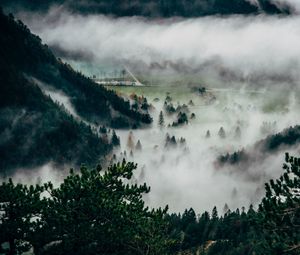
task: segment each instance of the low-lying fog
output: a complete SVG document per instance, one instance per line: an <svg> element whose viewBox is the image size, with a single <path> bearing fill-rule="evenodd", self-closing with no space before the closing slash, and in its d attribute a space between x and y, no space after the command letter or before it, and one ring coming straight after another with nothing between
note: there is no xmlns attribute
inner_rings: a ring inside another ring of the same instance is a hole
<svg viewBox="0 0 300 255"><path fill-rule="evenodd" d="M228 152L231 153L237 150L251 145L258 140L264 138L272 132L280 131L286 127L297 124L298 118L299 101L293 93L278 94L273 92L256 93L224 91L213 91L217 99L213 104L205 105L206 101L203 97L190 93L176 93L176 87L170 95L175 106L178 102L188 104L191 98L195 106L189 106L190 114L195 112L196 118L189 121L188 125L182 127L168 128L168 124L173 122L173 118L164 114L166 127L161 129L158 124L159 113L162 108L166 94L157 92L147 97L156 109L152 113L154 117L154 123L151 130L133 130L133 142L135 146L139 139L143 147L141 151L133 149L133 158L129 153L131 149L128 145L129 131L117 131L121 138L122 151L126 150L127 158L138 163L139 169L135 177L140 181L146 181L152 188L151 192L146 201L152 206L161 206L168 203L171 210L180 211L191 206L199 211L206 209L210 210L216 204L221 210L226 202L231 209L258 203L264 194L264 183L271 178L278 177L282 171L281 167L284 159L284 153L269 156L266 160L258 162L252 162L249 169L238 168L233 169L222 168L216 163L217 157ZM182 137L186 139L186 148L178 144L177 148L165 148L166 138L167 133L171 136L175 135L178 140ZM227 138L221 138L218 134L220 127L224 128ZM272 129L265 130L265 123L272 123ZM241 136L237 138L236 131L237 126L241 131ZM207 130L210 130L211 138L206 138ZM160 102L153 102L153 98L159 98ZM149 89L145 88L144 93L149 95ZM127 93L131 92L134 88L128 89ZM296 148L289 150L295 153Z"/></svg>
<svg viewBox="0 0 300 255"><path fill-rule="evenodd" d="M264 183L282 172L281 167L285 154L272 155L262 162L252 162L250 169L235 169L219 168L215 162L218 156L249 146L270 134L281 131L285 128L298 123L299 109L300 48L300 17L256 16L209 17L196 19L168 19L150 20L138 18L115 18L103 16L84 16L74 15L56 8L45 16L29 13L21 13L17 15L36 33L63 58L88 75L97 74L104 70L112 71L126 66L145 81L156 79L157 87L118 89L128 96L133 92L146 96L155 108L151 111L154 121L150 129L133 130L133 145L140 139L142 151L133 150L133 157L129 156L132 145L128 144L129 130L118 130L117 134L121 137L121 150L116 152L119 159L122 151L127 150L127 159L138 162L139 168L134 177L140 182L147 182L151 187L151 193L144 198L150 206L162 206L169 204L171 211L182 211L186 208L192 207L199 212L212 209L215 204L221 210L226 202L231 209L258 203L264 194ZM165 128L158 127L158 117L168 92L174 106L188 104L191 99L194 105L189 105L190 113L195 113L196 119L189 120L189 124L178 128L166 127L174 121L164 113ZM190 91L188 83L207 87L217 99L208 104L206 99ZM186 138L186 146L165 149L166 133L177 138ZM226 138L220 138L218 133L221 126L225 130ZM236 137L237 126L241 131L240 139ZM210 139L205 137L207 130L211 133ZM300 153L296 148L290 148L293 153ZM176 80L176 87L169 86ZM266 130L265 126L272 128Z"/></svg>

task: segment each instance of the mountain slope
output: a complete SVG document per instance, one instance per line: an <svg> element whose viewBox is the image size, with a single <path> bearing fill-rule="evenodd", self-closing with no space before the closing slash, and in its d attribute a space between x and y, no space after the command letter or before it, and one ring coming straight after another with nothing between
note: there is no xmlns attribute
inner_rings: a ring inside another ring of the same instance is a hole
<svg viewBox="0 0 300 255"><path fill-rule="evenodd" d="M102 137L89 126L68 114L64 107L53 102L49 96L45 95L41 89L34 81L33 77L64 93L69 96L79 116L88 121L97 121L108 125L119 124L116 120L121 120L122 126L137 125L143 122L151 123L150 115L132 110L129 103L112 92L99 86L75 71L69 66L56 59L46 45L42 45L40 38L31 34L28 28L21 21L15 21L12 15L6 17L1 10L0 15L0 153L1 157L0 166L0 173L7 173L19 167L28 168L42 165L50 161L59 164L68 164L79 165L83 163L91 165L95 164L112 150L109 137ZM113 110L114 117L111 116Z"/></svg>
<svg viewBox="0 0 300 255"><path fill-rule="evenodd" d="M263 139L257 142L252 146L246 149L241 150L230 154L223 155L218 158L218 163L222 166L227 164L232 165L237 165L241 164L242 165L253 162L258 161L264 160L269 155L284 151L300 144L300 125L295 125L297 126L286 128L282 132L275 134L270 135Z"/></svg>
<svg viewBox="0 0 300 255"><path fill-rule="evenodd" d="M152 120L149 114L135 111L130 108L129 102L117 96L115 92L107 90L103 87L96 84L79 73L74 71L69 65L57 60L47 46L42 44L40 38L30 33L29 29L20 21L15 22L12 15L8 18L2 15L0 22L0 31L2 35L0 41L1 53L2 59L6 65L13 66L27 75L38 79L46 83L50 86L63 92L70 97L71 101L79 115L86 120L92 122L98 122L115 127L129 127L133 125L137 126L143 123L150 124ZM120 124L117 121L121 119Z"/></svg>
<svg viewBox="0 0 300 255"><path fill-rule="evenodd" d="M88 126L83 123L79 123L51 100L43 94L39 87L25 79L22 75L12 68L6 67L0 62L0 153L1 157L0 166L0 173L9 175L12 170L18 168L27 168L40 166L50 161L60 164L70 164L79 165L82 163L95 164L112 149L112 145L106 143L99 137L94 134Z"/></svg>
<svg viewBox="0 0 300 255"><path fill-rule="evenodd" d="M257 14L261 13L274 14L287 14L291 12L293 8L287 4L273 0L259 0L257 1L243 0L163 0L159 1L155 0L138 0L134 1L126 0L113 0L109 1L105 0L84 0L80 1L64 0L59 0L41 1L38 3L33 0L3 0L3 5L11 11L25 10L38 11L46 11L53 6L62 6L73 12L84 14L100 14L120 16L135 16L158 17L170 17L174 16L191 17L197 17L211 15L249 14Z"/></svg>

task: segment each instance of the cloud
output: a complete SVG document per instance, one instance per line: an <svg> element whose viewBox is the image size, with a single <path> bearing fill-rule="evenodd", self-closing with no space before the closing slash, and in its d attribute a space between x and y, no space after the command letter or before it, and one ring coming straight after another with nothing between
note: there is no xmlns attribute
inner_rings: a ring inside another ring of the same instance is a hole
<svg viewBox="0 0 300 255"><path fill-rule="evenodd" d="M288 5L289 6L293 9L292 10L298 14L299 14L300 8L300 1L298 0L274 0L274 3L280 8L284 7Z"/></svg>
<svg viewBox="0 0 300 255"><path fill-rule="evenodd" d="M47 16L29 13L19 15L35 33L39 34L46 43L65 52L78 53L77 58L85 51L84 60L90 55L90 59L95 65L102 66L106 64L112 66L121 66L125 64L131 66L139 72L151 70L158 66L174 72L184 73L188 70L204 77L210 75L220 77L226 76L232 79L245 81L249 80L268 80L281 82L285 81L294 85L298 83L300 72L300 17L296 16L281 17L275 16L233 16L225 18L219 17L210 17L191 19L155 19L150 20L136 17L126 18L111 18L106 16L92 15L88 16L74 15L60 9L53 9Z"/></svg>

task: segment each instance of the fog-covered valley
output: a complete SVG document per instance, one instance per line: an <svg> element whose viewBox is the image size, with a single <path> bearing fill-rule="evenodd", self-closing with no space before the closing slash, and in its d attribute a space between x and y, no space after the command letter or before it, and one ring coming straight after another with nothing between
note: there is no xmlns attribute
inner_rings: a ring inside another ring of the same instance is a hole
<svg viewBox="0 0 300 255"><path fill-rule="evenodd" d="M89 76L94 76L100 79L115 77L117 72L126 66L148 87L107 87L116 91L125 98L135 95L145 97L151 106L149 111L153 119L152 127L132 130L116 130L121 139L121 148L114 151L116 155L115 161L124 157L139 164L139 169L135 175L136 181L148 183L152 189L145 199L149 205L155 207L169 204L172 211L180 211L191 206L197 210L209 210L215 205L222 209L225 201L232 209L258 203L264 194L264 183L281 173L280 163L285 150L297 152L298 143L281 148L247 164L223 165L218 160L221 156L245 149L251 153L256 142L297 124L299 113L299 70L300 48L297 43L300 36L298 16L284 17L252 16L210 17L194 19L177 18L161 20L149 20L135 17L129 18L116 18L92 15L88 16L73 15L63 10L54 8L45 16L24 12L18 14L29 26L35 32L66 61L78 70ZM180 111L170 114L163 108L166 97L174 107L185 104L187 108L188 123L174 127L170 127ZM176 138L178 144L176 148L166 146L166 135ZM163 127L158 125L160 111L163 111L164 121ZM205 95L192 90L201 87L208 89ZM128 136L131 131L133 135L133 145L128 146ZM134 148L139 139L143 149L137 152ZM225 138L221 138L218 132L222 126L225 132ZM180 145L178 140L182 137L186 140L186 144ZM75 111L69 105L64 105L71 112ZM205 137L208 130L211 137ZM191 119L192 112L196 116Z"/></svg>
<svg viewBox="0 0 300 255"><path fill-rule="evenodd" d="M123 157L126 150L127 158L138 163L140 168L135 177L140 181L145 181L153 188L147 199L150 205L156 207L168 203L171 210L180 211L192 204L193 208L199 210L212 208L215 204L222 210L225 200L231 209L258 203L264 194L264 184L267 180L276 177L282 170L277 167L282 161L283 150L297 151L298 146L289 148L285 147L276 152L267 154L265 158L248 163L250 167L244 165L232 166L228 165L222 166L217 158L227 153L232 153L244 148L251 152L251 147L257 141L286 128L297 124L297 110L299 106L299 101L294 93L279 94L272 92L251 93L243 91L209 91L216 96L215 101L208 104L204 96L189 92L189 88L181 89L170 87L171 92L167 95L165 89L160 93L151 93L147 98L155 108L151 112L154 119L152 129L125 131L116 132L121 136L121 153L119 159ZM189 118L188 123L177 127L168 127L176 118L177 113L170 116L164 109L163 105L165 98L169 95L175 107L179 104L186 104L189 110L188 114ZM166 139L168 133L170 137L175 136L177 143L177 147L168 146ZM128 141L131 131L134 147L140 139L142 150L136 150ZM159 113L162 109L164 113L164 127L159 126ZM224 127L225 137L220 136L220 127ZM140 89L145 96L151 88ZM130 94L135 88L122 90ZM180 144L180 137L185 139L187 143ZM196 118L190 119L191 113L195 113ZM160 102L153 102L156 98L160 98ZM134 156L129 156L132 149ZM211 135L207 138L207 130ZM272 105L278 105L275 110Z"/></svg>
<svg viewBox="0 0 300 255"><path fill-rule="evenodd" d="M299 3L295 0L163 0L159 1L151 0L84 0L80 1L52 0L40 3L30 0L3 1L0 5L0 181L0 254L49 254L164 255L195 254L200 255L298 255L300 250L300 191L300 126L299 122L300 96L300 28Z"/></svg>

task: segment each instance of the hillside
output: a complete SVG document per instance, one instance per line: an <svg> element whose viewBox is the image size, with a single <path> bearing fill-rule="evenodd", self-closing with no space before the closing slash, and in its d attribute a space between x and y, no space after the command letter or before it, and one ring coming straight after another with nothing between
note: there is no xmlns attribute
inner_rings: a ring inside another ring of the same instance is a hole
<svg viewBox="0 0 300 255"><path fill-rule="evenodd" d="M244 164L251 162L265 159L269 155L276 153L281 152L299 144L300 140L300 127L299 125L291 127L285 129L281 132L267 136L266 138L261 140L257 142L252 146L248 148L229 154L223 155L218 158L218 162L223 166L227 164L233 165Z"/></svg>
<svg viewBox="0 0 300 255"><path fill-rule="evenodd" d="M115 92L107 90L102 87L97 85L89 79L85 77L80 73L76 72L67 64L63 63L54 56L49 48L41 43L41 39L37 36L31 34L29 29L20 21L15 22L12 15L8 18L2 14L1 17L0 31L2 35L0 41L2 60L7 65L15 67L20 72L25 73L28 77L33 77L45 83L49 86L60 91L70 97L71 102L79 115L86 120L92 122L99 122L109 126L120 127L129 127L134 124L138 126L142 123L150 124L152 120L148 114L131 110L129 102L117 96Z"/></svg>
<svg viewBox="0 0 300 255"><path fill-rule="evenodd" d="M42 44L40 38L30 33L29 29L20 21L15 21L12 15L6 17L1 10L0 15L0 126L0 153L1 157L0 172L7 173L17 168L25 168L39 166L50 161L59 164L70 164L79 165L83 163L91 165L96 164L101 158L112 150L112 146L109 140L105 139L87 125L85 121L94 121L111 126L119 126L126 127L130 125L138 125L151 122L151 116L131 110L129 103L112 92L102 88L80 74L75 72L70 66L56 59L47 46ZM52 88L68 96L76 111L82 121L69 114L63 106L53 102L33 80L37 79Z"/></svg>
<svg viewBox="0 0 300 255"><path fill-rule="evenodd" d="M239 0L223 1L225 0L164 0L160 1L154 0L139 0L135 1L125 0L114 0L110 1L102 0L89 0L81 1L61 0L41 1L37 3L33 0L3 0L3 5L13 11L18 10L46 11L54 5L58 6L62 6L73 12L84 14L108 14L118 16L134 16L157 17L170 17L174 16L189 17L198 17L210 15L250 14L257 14L261 13L272 14L287 14L292 12L293 8L286 4L282 3L279 5L275 0L258 0L254 5L255 1Z"/></svg>

